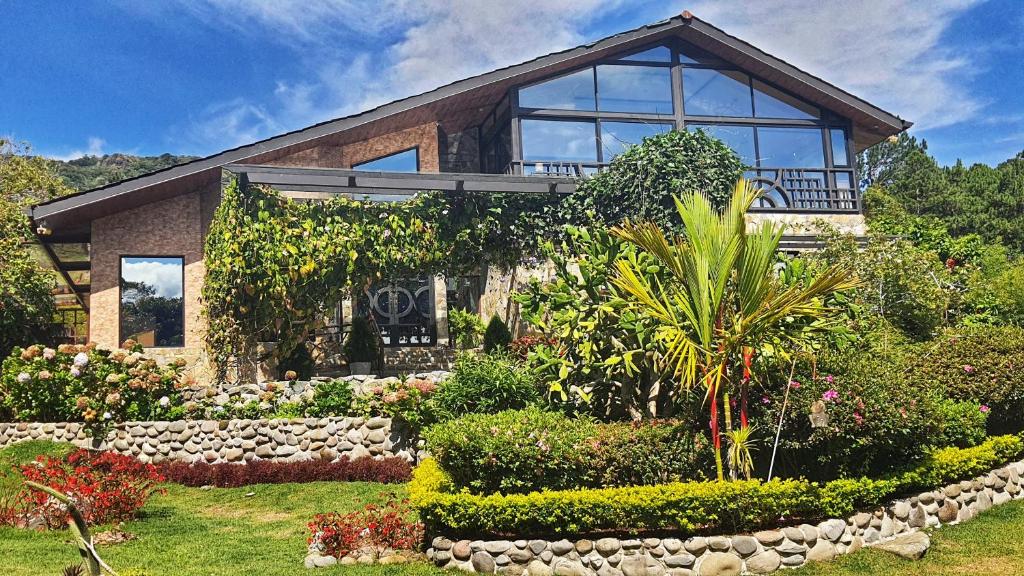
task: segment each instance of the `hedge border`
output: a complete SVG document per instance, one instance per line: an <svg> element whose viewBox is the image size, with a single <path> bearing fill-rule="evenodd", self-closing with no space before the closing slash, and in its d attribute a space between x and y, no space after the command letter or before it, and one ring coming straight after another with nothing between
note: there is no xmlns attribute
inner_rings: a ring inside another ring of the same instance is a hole
<svg viewBox="0 0 1024 576"><path fill-rule="evenodd" d="M934 451L919 464L901 472L879 479L862 478L831 481L822 485L804 480L682 482L651 486L534 492L529 494L506 494L474 495L465 490L458 491L444 471L430 458L414 469L409 488L411 503L418 509L429 533L443 533L450 536L499 536L534 537L571 534L584 535L606 532L668 531L685 534L701 531L747 531L778 523L779 518L807 521L846 516L857 510L882 503L886 498L918 489L930 489L943 484L984 473L1024 453L1024 441L1016 435L992 437L972 448L946 448Z"/></svg>

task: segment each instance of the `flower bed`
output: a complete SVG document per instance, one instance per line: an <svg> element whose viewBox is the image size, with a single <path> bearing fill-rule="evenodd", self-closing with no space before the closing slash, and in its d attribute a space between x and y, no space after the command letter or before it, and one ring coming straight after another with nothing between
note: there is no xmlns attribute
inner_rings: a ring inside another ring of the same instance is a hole
<svg viewBox="0 0 1024 576"><path fill-rule="evenodd" d="M407 482L411 472L411 465L402 458L390 457L378 460L367 457L350 460L345 456L333 462L318 460L291 462L278 462L254 460L246 464L222 463L217 464L173 462L160 465L158 469L170 482L195 487L210 485L217 487L237 487L256 484L299 483L323 481L355 481L389 483Z"/></svg>

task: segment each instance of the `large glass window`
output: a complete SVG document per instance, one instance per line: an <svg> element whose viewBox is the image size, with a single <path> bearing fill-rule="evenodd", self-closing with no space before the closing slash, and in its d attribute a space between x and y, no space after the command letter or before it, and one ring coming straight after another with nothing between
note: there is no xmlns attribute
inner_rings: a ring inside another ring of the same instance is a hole
<svg viewBox="0 0 1024 576"><path fill-rule="evenodd" d="M832 158L834 166L849 166L849 161L847 152L845 130L834 128L830 130L830 136L832 151Z"/></svg>
<svg viewBox="0 0 1024 576"><path fill-rule="evenodd" d="M824 167L825 163L822 133L821 128L769 127L757 127L760 162L760 166L779 167Z"/></svg>
<svg viewBox="0 0 1024 576"><path fill-rule="evenodd" d="M598 107L600 111L663 114L673 114L670 68L664 67L625 65L599 65L597 70Z"/></svg>
<svg viewBox="0 0 1024 576"><path fill-rule="evenodd" d="M179 347L184 345L183 257L121 257L120 298L120 331L122 340L133 339L146 347Z"/></svg>
<svg viewBox="0 0 1024 576"><path fill-rule="evenodd" d="M594 73L592 68L588 68L531 86L519 89L519 106L525 108L594 111L596 107L595 96Z"/></svg>
<svg viewBox="0 0 1024 576"><path fill-rule="evenodd" d="M684 109L687 115L707 116L752 117L751 96L748 76L740 72L690 68L683 69Z"/></svg>
<svg viewBox="0 0 1024 576"><path fill-rule="evenodd" d="M522 151L524 161L597 162L597 142L595 121L569 121L525 119L521 121L522 131Z"/></svg>
<svg viewBox="0 0 1024 576"><path fill-rule="evenodd" d="M735 152L746 166L756 166L756 159L754 139L754 128L750 126L742 126L699 124L686 124L689 131L701 130L710 136L720 140Z"/></svg>
<svg viewBox="0 0 1024 576"><path fill-rule="evenodd" d="M671 63L671 52L669 48L664 45L653 48L632 54L621 58L621 60L630 61L639 61L650 62Z"/></svg>
<svg viewBox="0 0 1024 576"><path fill-rule="evenodd" d="M754 105L755 116L763 118L810 119L817 119L820 115L818 109L786 93L755 79L753 83Z"/></svg>
<svg viewBox="0 0 1024 576"><path fill-rule="evenodd" d="M399 172L418 172L418 150L414 148L355 165L352 167L357 170L376 171Z"/></svg>
<svg viewBox="0 0 1024 576"><path fill-rule="evenodd" d="M612 158L622 153L629 146L641 143L644 138L672 130L672 124L633 122L617 122L601 121L601 142L603 161L610 162Z"/></svg>

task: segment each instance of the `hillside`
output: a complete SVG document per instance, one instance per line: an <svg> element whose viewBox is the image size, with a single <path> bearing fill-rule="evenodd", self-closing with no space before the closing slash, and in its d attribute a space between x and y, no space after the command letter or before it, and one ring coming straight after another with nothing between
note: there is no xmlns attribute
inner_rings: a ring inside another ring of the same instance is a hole
<svg viewBox="0 0 1024 576"><path fill-rule="evenodd" d="M57 174L71 187L79 191L100 187L115 182L127 179L193 160L198 157L166 154L158 156L138 156L116 153L100 156L84 156L75 160L54 162Z"/></svg>

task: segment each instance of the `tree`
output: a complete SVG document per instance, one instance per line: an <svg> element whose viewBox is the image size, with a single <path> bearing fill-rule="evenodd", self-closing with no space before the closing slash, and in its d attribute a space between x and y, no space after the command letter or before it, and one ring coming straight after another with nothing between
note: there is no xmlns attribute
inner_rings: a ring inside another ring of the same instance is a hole
<svg viewBox="0 0 1024 576"><path fill-rule="evenodd" d="M27 247L32 238L28 219L23 210L29 204L71 192L52 171L52 163L44 158L28 156L29 148L0 138L0 357L6 357L13 347L47 340L55 310L52 292L54 284L53 278L39 267Z"/></svg>
<svg viewBox="0 0 1024 576"><path fill-rule="evenodd" d="M611 232L652 256L668 274L666 281L653 281L636 260L618 259L614 282L629 299L631 308L652 319L657 326L656 338L665 346L664 359L685 389L704 386L710 410L710 423L719 480L724 480L718 410L720 398L725 408L727 434L732 432L729 397L735 388L740 394L742 436L749 437L747 393L750 359L766 346L804 345L808 336L806 325L794 333L789 327L791 319L826 319L830 313L822 301L835 292L856 287L852 272L840 266L827 267L805 284L786 285L774 271L784 225L764 221L753 232L747 233L745 216L758 194L748 182L740 181L724 211L718 212L706 196L695 192L675 201L683 226L682 234L668 239L657 223L625 223ZM731 375L731 367L743 366L741 379Z"/></svg>

